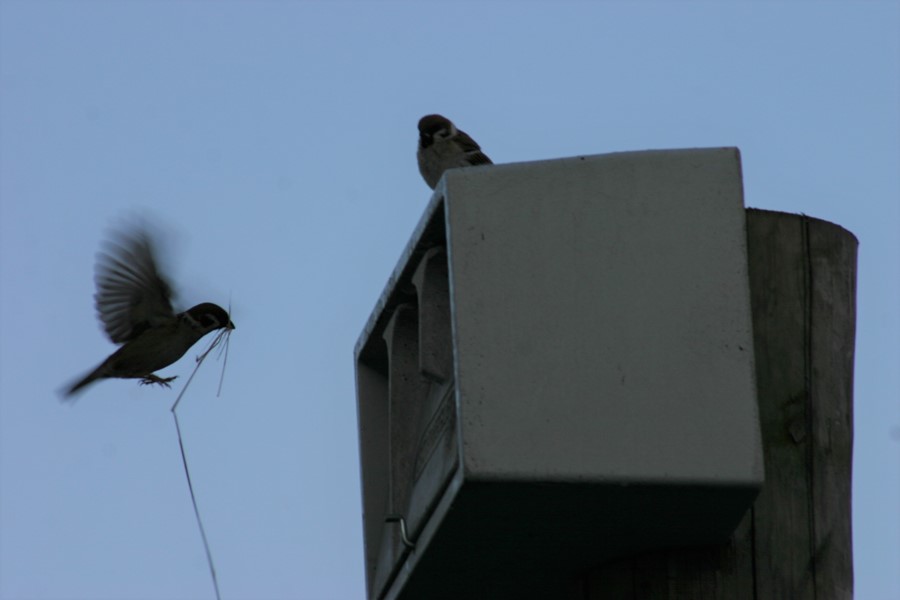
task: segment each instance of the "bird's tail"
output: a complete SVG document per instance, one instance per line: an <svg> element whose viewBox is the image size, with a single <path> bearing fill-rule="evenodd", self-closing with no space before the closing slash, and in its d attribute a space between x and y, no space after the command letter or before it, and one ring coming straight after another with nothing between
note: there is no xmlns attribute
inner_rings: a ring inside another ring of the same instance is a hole
<svg viewBox="0 0 900 600"><path fill-rule="evenodd" d="M87 375L63 391L63 400L74 400L73 396L85 387L97 380L106 377L104 371L105 363L99 366Z"/></svg>

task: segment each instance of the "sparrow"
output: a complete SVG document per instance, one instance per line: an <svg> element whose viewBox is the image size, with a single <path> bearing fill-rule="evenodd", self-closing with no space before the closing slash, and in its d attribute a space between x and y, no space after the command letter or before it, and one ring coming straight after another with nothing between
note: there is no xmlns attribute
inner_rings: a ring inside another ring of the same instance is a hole
<svg viewBox="0 0 900 600"><path fill-rule="evenodd" d="M467 134L458 128L448 119L440 115L433 114L422 117L418 122L419 138L417 156L419 171L429 187L434 189L446 169L477 165L494 164L481 150L480 146Z"/></svg>
<svg viewBox="0 0 900 600"><path fill-rule="evenodd" d="M159 384L166 387L178 376L163 378L153 374L178 360L207 333L224 328L230 330L236 328L225 309L213 303L202 303L176 315L171 303L172 289L157 267L157 255L152 238L142 226L131 231L117 234L98 255L95 267L95 305L99 319L112 342L122 345L95 369L67 389L63 395L69 397L95 381L106 378L141 378L141 384Z"/></svg>

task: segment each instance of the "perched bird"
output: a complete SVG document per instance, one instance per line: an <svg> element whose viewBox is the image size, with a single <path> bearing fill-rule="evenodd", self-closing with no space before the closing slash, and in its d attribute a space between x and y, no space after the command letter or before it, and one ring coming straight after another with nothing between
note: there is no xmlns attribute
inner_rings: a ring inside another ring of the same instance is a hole
<svg viewBox="0 0 900 600"><path fill-rule="evenodd" d="M235 328L227 312L216 304L202 303L176 315L171 303L172 289L158 270L156 252L150 235L142 226L132 231L118 234L98 256L95 271L96 294L95 304L98 315L109 338L122 346L90 373L63 392L67 398L97 380L107 378L141 378L141 384L156 383L167 387L176 377L161 378L153 373L178 360L207 333L224 328L231 329Z"/></svg>
<svg viewBox="0 0 900 600"><path fill-rule="evenodd" d="M459 129L448 119L440 115L433 114L422 117L418 123L419 137L417 155L419 170L428 186L434 189L446 169L477 165L492 164L491 160L482 152L480 146L468 135Z"/></svg>

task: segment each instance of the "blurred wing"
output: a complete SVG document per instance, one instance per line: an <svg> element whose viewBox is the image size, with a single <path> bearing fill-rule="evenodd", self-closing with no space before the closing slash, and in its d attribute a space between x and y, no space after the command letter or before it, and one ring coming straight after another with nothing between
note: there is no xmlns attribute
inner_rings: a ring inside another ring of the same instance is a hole
<svg viewBox="0 0 900 600"><path fill-rule="evenodd" d="M482 152L480 146L467 134L461 130L457 130L456 143L464 150L471 165L489 164L493 164L491 160Z"/></svg>
<svg viewBox="0 0 900 600"><path fill-rule="evenodd" d="M129 341L148 328L157 326L175 315L171 302L172 291L169 285L159 273L153 243L147 231L137 227L133 232L116 236L98 256L95 272L96 287L95 306L106 332L112 341L119 344Z"/></svg>

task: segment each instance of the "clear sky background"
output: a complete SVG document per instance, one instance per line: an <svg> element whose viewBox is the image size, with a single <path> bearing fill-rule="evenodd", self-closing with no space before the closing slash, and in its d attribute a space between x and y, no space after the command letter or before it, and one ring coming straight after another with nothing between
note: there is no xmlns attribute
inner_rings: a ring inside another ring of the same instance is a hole
<svg viewBox="0 0 900 600"><path fill-rule="evenodd" d="M431 194L415 168L416 122L425 113L442 112L475 137L496 163L632 150L712 146L741 147L748 206L802 213L841 224L860 238L856 367L853 531L857 599L900 599L900 6L897 2L787 3L290 2L1 1L0 14L0 596L4 599L200 599L214 596L182 469L170 407L178 390L140 387L133 381L105 381L91 388L73 406L61 404L56 391L97 364L115 348L100 331L93 309L93 259L109 226L131 210L143 210L158 220L172 244L167 256L183 309L203 300L232 306L235 324L222 397L215 397L221 362L207 361L178 410L195 484L225 599L359 599L364 593L353 358L353 346ZM163 374L188 375L200 346Z"/></svg>

